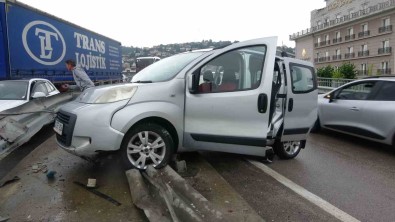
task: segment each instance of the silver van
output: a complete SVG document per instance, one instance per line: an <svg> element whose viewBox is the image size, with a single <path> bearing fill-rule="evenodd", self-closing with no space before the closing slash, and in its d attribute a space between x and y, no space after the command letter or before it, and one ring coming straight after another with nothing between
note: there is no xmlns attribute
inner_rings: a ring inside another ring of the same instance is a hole
<svg viewBox="0 0 395 222"><path fill-rule="evenodd" d="M277 155L285 159L294 158L305 145L307 136L317 117L317 88L315 72L311 63L289 58L276 57L277 37L269 37L236 43L223 48L182 53L162 60L144 69L135 76L132 83L97 87L84 91L76 100L61 107L56 119L54 129L57 134L57 141L60 147L69 152L82 157L91 158L100 152L119 151L126 168L144 169L149 165L159 168L165 166L175 153L202 150L261 156L263 157L274 150Z"/></svg>

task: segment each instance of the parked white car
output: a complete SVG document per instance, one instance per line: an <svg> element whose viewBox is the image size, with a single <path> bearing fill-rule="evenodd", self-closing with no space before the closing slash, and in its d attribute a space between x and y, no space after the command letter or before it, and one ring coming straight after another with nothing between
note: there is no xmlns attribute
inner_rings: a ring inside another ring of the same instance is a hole
<svg viewBox="0 0 395 222"><path fill-rule="evenodd" d="M307 136L317 116L317 86L313 65L309 62L288 58L276 57L277 37L271 37L232 44L224 48L212 50L203 50L179 54L159 61L149 66L134 76L134 83L97 87L84 91L76 100L61 107L55 122L55 129L59 146L65 150L76 155L90 158L101 152L119 150L126 168L144 169L149 165L159 168L167 165L173 153L201 150L225 152L260 156L264 156L274 148L275 153L285 159L295 158L305 145Z"/></svg>
<svg viewBox="0 0 395 222"><path fill-rule="evenodd" d="M33 99L52 96L60 93L53 84L49 81L45 79L31 79L29 80L8 80L0 81L0 112L23 105Z"/></svg>
<svg viewBox="0 0 395 222"><path fill-rule="evenodd" d="M369 78L355 81L344 85L328 93L319 96L318 105L318 119L314 127L314 131L324 128L348 134L370 140L390 145L395 145L395 77L379 77L375 78Z"/></svg>

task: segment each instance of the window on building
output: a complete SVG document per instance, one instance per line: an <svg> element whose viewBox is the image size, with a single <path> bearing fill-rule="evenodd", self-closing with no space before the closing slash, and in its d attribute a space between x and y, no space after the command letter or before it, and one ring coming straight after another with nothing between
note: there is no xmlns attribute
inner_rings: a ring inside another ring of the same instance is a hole
<svg viewBox="0 0 395 222"><path fill-rule="evenodd" d="M340 48L339 50L338 48L335 52L336 57L337 56L340 56L341 54Z"/></svg>
<svg viewBox="0 0 395 222"><path fill-rule="evenodd" d="M340 39L341 37L341 33L340 32L336 32L336 39Z"/></svg>
<svg viewBox="0 0 395 222"><path fill-rule="evenodd" d="M367 44L365 44L361 46L361 51L364 52L368 50L368 48Z"/></svg>
<svg viewBox="0 0 395 222"><path fill-rule="evenodd" d="M317 39L317 43L320 43L321 41L321 37L318 37Z"/></svg>
<svg viewBox="0 0 395 222"><path fill-rule="evenodd" d="M329 23L330 21L329 17L328 19L327 17L325 20L325 23Z"/></svg>
<svg viewBox="0 0 395 222"><path fill-rule="evenodd" d="M387 61L383 62L381 64L381 69L384 70L388 70L389 66L389 62Z"/></svg>
<svg viewBox="0 0 395 222"><path fill-rule="evenodd" d="M328 58L329 56L329 51L326 51L325 56L326 57Z"/></svg>
<svg viewBox="0 0 395 222"><path fill-rule="evenodd" d="M349 28L348 31L348 35L350 36L354 34L354 29L353 28Z"/></svg>
<svg viewBox="0 0 395 222"><path fill-rule="evenodd" d="M321 21L317 21L317 26L321 26L322 24L322 22Z"/></svg>
<svg viewBox="0 0 395 222"><path fill-rule="evenodd" d="M364 11L367 9L367 3L365 3L361 5L361 10Z"/></svg>
<svg viewBox="0 0 395 222"><path fill-rule="evenodd" d="M383 27L387 27L390 26L390 18L387 18L383 19Z"/></svg>
<svg viewBox="0 0 395 222"><path fill-rule="evenodd" d="M349 11L349 16L352 17L352 15L354 12L353 8L352 10L351 8Z"/></svg>
<svg viewBox="0 0 395 222"><path fill-rule="evenodd" d="M320 53L316 53L316 59L319 59L320 57Z"/></svg>
<svg viewBox="0 0 395 222"><path fill-rule="evenodd" d="M348 50L348 51L350 54L354 52L354 51L353 47L349 47Z"/></svg>
<svg viewBox="0 0 395 222"><path fill-rule="evenodd" d="M359 74L363 75L367 75L367 64L366 63L362 63L361 66L361 73Z"/></svg>
<svg viewBox="0 0 395 222"><path fill-rule="evenodd" d="M360 27L362 27L362 31L365 32L369 31L368 30L368 24L364 24Z"/></svg>
<svg viewBox="0 0 395 222"><path fill-rule="evenodd" d="M384 48L385 49L390 47L389 44L389 40L386 40L382 42L382 48Z"/></svg>

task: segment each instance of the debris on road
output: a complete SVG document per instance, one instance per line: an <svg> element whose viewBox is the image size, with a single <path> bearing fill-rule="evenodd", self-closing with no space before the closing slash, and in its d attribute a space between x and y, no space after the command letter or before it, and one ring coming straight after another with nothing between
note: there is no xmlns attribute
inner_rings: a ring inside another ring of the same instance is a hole
<svg viewBox="0 0 395 222"><path fill-rule="evenodd" d="M38 165L34 165L33 164L32 169L34 173L38 173L39 169L39 166Z"/></svg>
<svg viewBox="0 0 395 222"><path fill-rule="evenodd" d="M5 181L0 184L0 188L5 186L9 184L20 180L21 179L17 176L13 177L12 179ZM1 219L0 221L1 222Z"/></svg>
<svg viewBox="0 0 395 222"><path fill-rule="evenodd" d="M55 174L58 172L54 171L49 171L46 175L48 179L54 179L55 178Z"/></svg>
<svg viewBox="0 0 395 222"><path fill-rule="evenodd" d="M81 183L77 181L74 181L74 185L75 184L94 194L112 203L117 206L119 206L122 204L111 197L96 190L88 187Z"/></svg>
<svg viewBox="0 0 395 222"><path fill-rule="evenodd" d="M96 186L96 179L89 178L88 180L87 187L91 188L95 188Z"/></svg>

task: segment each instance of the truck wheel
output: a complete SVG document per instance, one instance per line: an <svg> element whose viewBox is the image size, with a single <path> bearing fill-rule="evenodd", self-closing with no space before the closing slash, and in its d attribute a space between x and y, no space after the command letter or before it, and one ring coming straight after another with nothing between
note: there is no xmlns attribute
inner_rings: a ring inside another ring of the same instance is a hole
<svg viewBox="0 0 395 222"><path fill-rule="evenodd" d="M299 153L301 149L301 141L287 141L283 142L277 141L274 146L274 150L275 154L279 156L282 159L292 159L296 157Z"/></svg>
<svg viewBox="0 0 395 222"><path fill-rule="evenodd" d="M142 170L146 169L150 165L156 168L161 168L167 165L174 151L174 143L172 138L169 132L163 127L159 125L152 123L138 125L126 134L123 142L121 146L121 157L124 164L125 169L129 169L134 168Z"/></svg>

